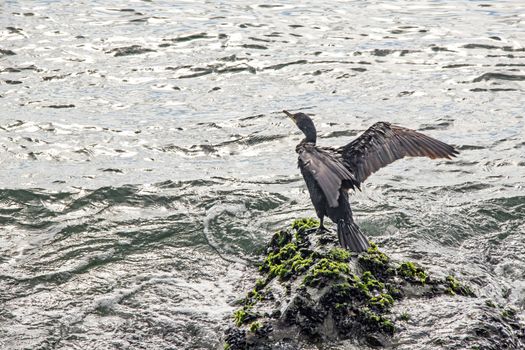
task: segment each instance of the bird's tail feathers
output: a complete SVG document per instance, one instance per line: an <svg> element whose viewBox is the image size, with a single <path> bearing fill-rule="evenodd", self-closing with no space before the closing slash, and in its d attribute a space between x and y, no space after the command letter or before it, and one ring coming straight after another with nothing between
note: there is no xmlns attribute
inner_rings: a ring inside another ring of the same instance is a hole
<svg viewBox="0 0 525 350"><path fill-rule="evenodd" d="M367 250L370 246L369 242L365 235L361 231L357 225L353 222L345 222L344 220L340 220L337 225L337 229L338 237L340 243L343 248L349 249L355 252L359 253Z"/></svg>

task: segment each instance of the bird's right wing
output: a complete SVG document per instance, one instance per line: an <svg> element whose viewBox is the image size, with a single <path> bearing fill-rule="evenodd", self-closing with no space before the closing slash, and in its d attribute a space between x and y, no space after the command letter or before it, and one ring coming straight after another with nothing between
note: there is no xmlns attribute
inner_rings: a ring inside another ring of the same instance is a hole
<svg viewBox="0 0 525 350"><path fill-rule="evenodd" d="M354 141L339 149L344 162L348 165L350 170L354 173L359 183L363 182L367 177L381 168L393 162L406 156L425 156L432 159L441 158L445 158L449 159L459 153L454 147L418 132L410 129L397 126L384 122L378 122L373 125Z"/></svg>
<svg viewBox="0 0 525 350"><path fill-rule="evenodd" d="M330 207L338 207L339 192L342 186L343 182L349 183L352 188L356 182L355 178L351 172L337 159L328 151L308 144L302 147L298 150L299 156L299 160L305 171L310 172L322 190Z"/></svg>

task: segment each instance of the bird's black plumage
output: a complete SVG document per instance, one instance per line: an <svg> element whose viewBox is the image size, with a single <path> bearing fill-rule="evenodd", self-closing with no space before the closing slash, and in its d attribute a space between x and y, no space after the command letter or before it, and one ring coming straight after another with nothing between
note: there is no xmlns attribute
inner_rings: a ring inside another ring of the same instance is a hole
<svg viewBox="0 0 525 350"><path fill-rule="evenodd" d="M293 120L301 131L305 134L305 138L297 145L296 150L299 156L299 167L308 188L312 202L321 223L320 228L324 230L323 221L326 215L336 224L340 244L345 248L358 252L365 251L369 246L369 242L353 220L347 190L356 188L372 174L381 168L393 162L406 156L425 156L433 159L454 157L459 153L452 146L410 129L400 127L384 122L378 122L373 125L360 136L345 146L337 148L322 147L316 146L317 134L313 121L304 113L292 113L282 111Z"/></svg>

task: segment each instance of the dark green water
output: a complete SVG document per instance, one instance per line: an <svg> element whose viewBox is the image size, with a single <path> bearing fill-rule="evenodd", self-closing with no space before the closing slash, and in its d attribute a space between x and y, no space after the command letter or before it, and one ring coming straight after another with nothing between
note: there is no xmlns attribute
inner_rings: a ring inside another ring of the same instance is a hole
<svg viewBox="0 0 525 350"><path fill-rule="evenodd" d="M286 109L311 113L318 126L322 145L343 145L380 119L419 130L458 147L462 154L455 161L401 160L372 176L362 192L351 196L356 219L366 233L393 257L415 260L437 274L453 273L470 282L481 299L400 305L412 315L410 326L395 337L398 349L437 348L439 338L443 348L453 348L467 332L468 319L476 318L485 297L523 313L525 301L525 133L524 128L525 32L520 1L364 2L359 1L256 3L245 2L97 1L8 1L0 3L0 340L1 349L211 349L221 346L220 337L234 309L233 303L255 277L254 261L273 231L297 217L315 215L297 168L294 146L302 137L279 111Z"/></svg>

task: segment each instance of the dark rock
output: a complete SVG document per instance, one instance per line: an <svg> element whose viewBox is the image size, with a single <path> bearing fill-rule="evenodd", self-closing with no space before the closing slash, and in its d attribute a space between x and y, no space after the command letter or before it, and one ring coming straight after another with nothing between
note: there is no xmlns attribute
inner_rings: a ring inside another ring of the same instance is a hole
<svg viewBox="0 0 525 350"><path fill-rule="evenodd" d="M318 222L311 219L301 219L295 221L290 228L279 231L273 236L268 245L266 255L259 268L261 275L254 287L240 303L241 307L234 314L234 325L225 332L225 349L298 349L316 344L345 341L375 347L388 347L392 345L392 337L395 333L404 331L403 324L412 318L406 311L397 317L392 310L396 303L416 302L427 303L426 299L463 298L476 299L472 289L452 276L441 278L433 277L415 262L394 262L373 243L368 251L358 255L341 249L333 232L321 232L317 230ZM503 345L506 349L522 345L524 329L516 319L514 310L499 311L495 304L483 304L492 314L469 329L473 339L480 338ZM468 343L464 338L462 345L469 349L471 344L483 344L478 341Z"/></svg>

